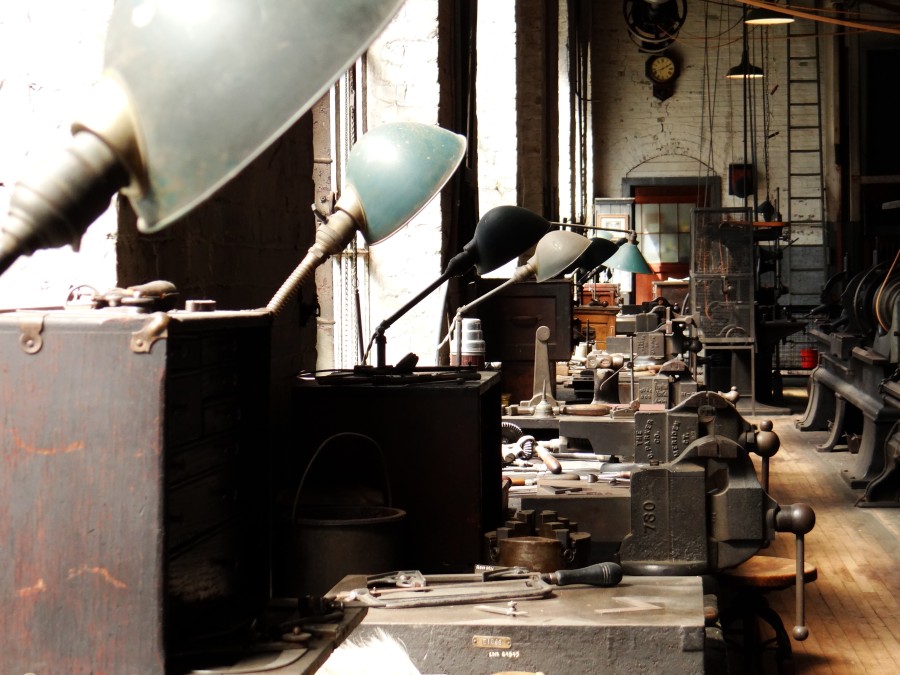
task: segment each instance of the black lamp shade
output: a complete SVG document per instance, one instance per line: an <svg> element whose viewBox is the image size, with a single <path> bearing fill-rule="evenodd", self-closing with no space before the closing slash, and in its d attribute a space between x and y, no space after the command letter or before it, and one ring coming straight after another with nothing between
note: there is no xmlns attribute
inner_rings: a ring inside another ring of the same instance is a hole
<svg viewBox="0 0 900 675"><path fill-rule="evenodd" d="M538 214L522 207L505 205L493 208L486 213L477 224L472 241L463 250L474 254L476 258L475 267L478 274L483 275L496 269L521 255L535 245L550 228L550 223Z"/></svg>
<svg viewBox="0 0 900 675"><path fill-rule="evenodd" d="M763 77L764 73L763 69L750 63L748 53L745 49L742 54L742 58L739 64L733 67L728 70L725 77L731 79L758 78Z"/></svg>
<svg viewBox="0 0 900 675"><path fill-rule="evenodd" d="M618 248L617 244L613 240L600 237L595 237L590 239L590 243L588 247L566 272L570 272L576 269L591 271L602 265L617 252Z"/></svg>

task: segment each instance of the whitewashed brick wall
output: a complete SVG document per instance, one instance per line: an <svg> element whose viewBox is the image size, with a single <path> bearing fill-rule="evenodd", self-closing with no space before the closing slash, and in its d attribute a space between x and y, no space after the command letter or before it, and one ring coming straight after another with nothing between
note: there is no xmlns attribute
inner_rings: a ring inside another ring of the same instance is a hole
<svg viewBox="0 0 900 675"><path fill-rule="evenodd" d="M367 123L369 130L387 122L412 121L437 125L440 90L438 82L438 0L409 0L368 51L368 80ZM391 315L427 285L441 274L441 234L442 218L439 199L435 199L411 221L388 239L370 248L370 296L364 310L368 315L367 337L379 322ZM421 365L435 364L434 354L440 337L439 321L445 290L443 286L425 299L387 331L386 363L392 364L411 351L419 356Z"/></svg>

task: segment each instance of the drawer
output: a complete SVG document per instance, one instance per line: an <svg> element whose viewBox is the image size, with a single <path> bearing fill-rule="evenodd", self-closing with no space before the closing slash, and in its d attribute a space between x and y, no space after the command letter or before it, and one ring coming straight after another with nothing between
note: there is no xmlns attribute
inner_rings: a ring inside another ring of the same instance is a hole
<svg viewBox="0 0 900 675"><path fill-rule="evenodd" d="M166 509L165 518L167 537L166 545L168 551L173 551L187 544L204 533L229 519L236 517L239 509L239 493L236 468L226 465L207 474L198 476L193 479L178 485L172 485L167 488Z"/></svg>
<svg viewBox="0 0 900 675"><path fill-rule="evenodd" d="M166 483L171 486L176 486L187 481L195 476L207 473L213 469L236 461L241 447L240 438L235 434L222 434L206 439L198 443L173 449L168 453L166 463Z"/></svg>

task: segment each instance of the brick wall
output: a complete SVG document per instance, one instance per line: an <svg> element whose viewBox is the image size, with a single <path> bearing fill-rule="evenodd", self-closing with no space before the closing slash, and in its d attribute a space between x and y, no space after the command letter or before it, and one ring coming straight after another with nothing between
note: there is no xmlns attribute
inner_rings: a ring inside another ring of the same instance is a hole
<svg viewBox="0 0 900 675"><path fill-rule="evenodd" d="M748 162L756 166L758 202L775 198L780 187L780 209L787 218L787 144L788 136L787 35L785 27L753 28L748 33L751 61L765 70L765 79L753 80L747 92L751 103L745 129L743 81L725 79L726 70L740 61L742 44L739 3L692 5L678 38L668 50L681 62L681 72L672 97L664 101L655 99L644 69L648 56L630 39L622 13L604 7L593 10L593 44L591 106L593 142L594 196L623 197L622 180L628 178L718 177L722 187L722 207L744 206L743 199L728 195L727 176L728 164ZM794 228L791 238L796 240L786 259L786 276L798 304L814 303L824 278L823 226ZM814 207L803 203L793 219L807 217ZM794 69L810 66L802 61ZM797 271L791 275L791 262Z"/></svg>
<svg viewBox="0 0 900 675"><path fill-rule="evenodd" d="M368 51L368 74L367 124L370 129L384 123L398 121L413 121L437 125L440 90L438 62L438 0L414 0L406 3L395 18ZM386 240L370 248L370 296L365 304L369 325L366 331L367 337L379 322L391 315L441 274L442 217L440 199L435 199L404 227ZM435 350L440 338L440 319L445 291L444 286L426 298L387 331L387 364L393 364L409 352L419 355L421 365L435 364Z"/></svg>

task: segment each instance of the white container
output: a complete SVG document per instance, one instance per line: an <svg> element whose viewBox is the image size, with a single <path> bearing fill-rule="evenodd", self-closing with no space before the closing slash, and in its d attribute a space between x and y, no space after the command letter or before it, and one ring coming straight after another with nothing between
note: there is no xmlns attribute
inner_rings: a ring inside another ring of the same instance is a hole
<svg viewBox="0 0 900 675"><path fill-rule="evenodd" d="M485 343L482 332L480 319L474 318L462 318L460 331L462 340L460 346L460 336L455 333L450 343L450 366L460 365L481 368L485 367ZM458 364L458 353L460 357Z"/></svg>

